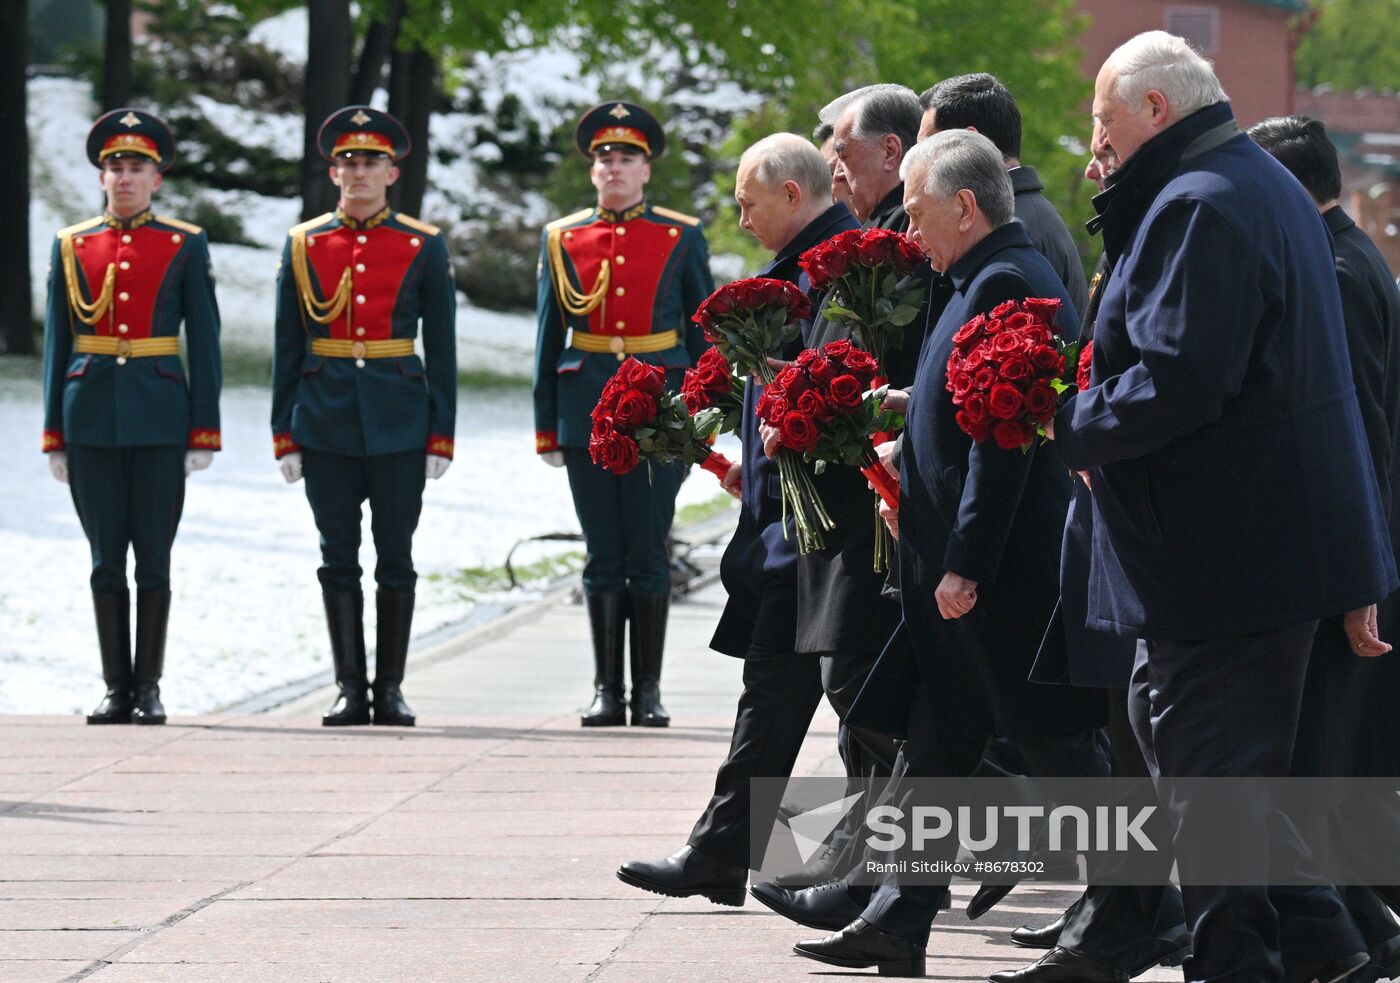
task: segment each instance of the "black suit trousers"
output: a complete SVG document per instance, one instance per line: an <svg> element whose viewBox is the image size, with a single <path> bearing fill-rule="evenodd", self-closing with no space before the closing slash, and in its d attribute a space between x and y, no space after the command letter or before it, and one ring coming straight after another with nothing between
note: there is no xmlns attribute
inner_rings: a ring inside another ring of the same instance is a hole
<svg viewBox="0 0 1400 983"><path fill-rule="evenodd" d="M743 681L729 753L717 773L714 794L690 835L689 846L709 856L737 866L761 867L762 856L750 856L751 816L750 781L755 778L789 777L822 694L822 680L817 661L808 655L753 647L744 661Z"/></svg>
<svg viewBox="0 0 1400 983"><path fill-rule="evenodd" d="M1135 732L1154 778L1287 776L1293 752L1304 681L1317 622L1311 621L1271 631L1192 642L1150 641L1138 654L1130 691L1130 709ZM1306 872L1306 848L1270 802L1234 802L1231 815L1223 816L1180 792L1163 796L1174 828L1174 845L1182 881L1187 924L1192 930L1193 955L1186 965L1188 981L1203 983L1280 983L1286 979L1280 939L1286 936L1290 951L1315 953L1319 960L1365 948L1335 888L1328 885L1285 887L1210 885L1219 868L1201 868L1199 843L1265 870L1271 860Z"/></svg>

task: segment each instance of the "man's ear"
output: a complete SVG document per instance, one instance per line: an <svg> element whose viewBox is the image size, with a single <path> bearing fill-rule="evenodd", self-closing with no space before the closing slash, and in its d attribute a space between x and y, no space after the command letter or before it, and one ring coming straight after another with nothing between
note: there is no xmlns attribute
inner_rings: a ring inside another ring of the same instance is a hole
<svg viewBox="0 0 1400 983"><path fill-rule="evenodd" d="M399 178L401 172L397 166L391 165L388 170L387 177L386 186L393 186Z"/></svg>
<svg viewBox="0 0 1400 983"><path fill-rule="evenodd" d="M977 212L977 204L975 196L970 189L960 189L957 194L960 211L958 227L960 233L964 233L970 230L974 224Z"/></svg>
<svg viewBox="0 0 1400 983"><path fill-rule="evenodd" d="M884 162L886 170L898 170L903 156L904 147L899 137L894 134L886 134L882 142L884 153Z"/></svg>
<svg viewBox="0 0 1400 983"><path fill-rule="evenodd" d="M801 188L796 181L790 179L785 181L783 187L786 194L789 205L795 207L800 206L803 197Z"/></svg>
<svg viewBox="0 0 1400 983"><path fill-rule="evenodd" d="M333 164L328 167L328 172L330 179L335 186L339 187L341 183L338 168Z"/></svg>
<svg viewBox="0 0 1400 983"><path fill-rule="evenodd" d="M163 175L161 172L157 171L154 178L153 187L153 191L159 190L163 183Z"/></svg>

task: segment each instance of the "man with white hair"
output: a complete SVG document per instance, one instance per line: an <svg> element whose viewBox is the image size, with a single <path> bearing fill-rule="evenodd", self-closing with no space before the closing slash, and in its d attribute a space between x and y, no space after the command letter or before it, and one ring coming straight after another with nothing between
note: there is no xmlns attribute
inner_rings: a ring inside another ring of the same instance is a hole
<svg viewBox="0 0 1400 983"><path fill-rule="evenodd" d="M1179 37L1152 31L1127 41L1107 59L1096 80L1093 110L1100 138L1123 162L1094 201L1110 270L1097 316L1091 387L1067 400L1051 428L1065 464L1090 476L1094 506L1088 627L1144 637L1129 696L1134 729L1154 775L1165 779L1266 777L1288 774L1311 643L1320 618L1345 613L1344 627L1356 655L1379 655L1372 605L1397 587L1395 565L1350 371L1339 295L1325 226L1303 189L1279 164L1240 133L1212 68ZM1166 790L1193 949L1186 976L1193 981L1343 980L1369 959L1332 887L1257 887L1271 859L1297 863L1303 846L1281 830L1273 803L1244 795L1224 810L1177 781ZM1305 933L1317 962L1282 968L1279 935L1294 947ZM1201 860L1203 843L1215 846L1209 866Z"/></svg>
<svg viewBox="0 0 1400 983"><path fill-rule="evenodd" d="M954 290L925 341L909 400L900 472L899 555L904 646L892 645L881 655L848 717L851 726L906 732L894 773L908 776L959 778L973 775L992 736L1001 735L1017 748L1033 776L1104 776L1108 767L1091 724L1099 705L1093 691L1033 685L1027 676L1057 598L1060 540L1069 498L1069 478L1052 449L974 442L960 427L947 392L947 364L955 333L969 320L1006 302L1036 297L1061 300L1057 326L1067 337L1078 329L1078 315L1061 280L1013 217L1013 187L997 147L980 133L958 129L941 132L912 148L900 167L911 235ZM923 976L930 926L948 892L948 875L933 883L880 883L861 915L831 937L798 943L796 954L841 967L877 966L882 975ZM931 864L953 863L958 846L956 837L946 837L920 856Z"/></svg>
<svg viewBox="0 0 1400 983"><path fill-rule="evenodd" d="M749 866L757 867L762 858L750 858L750 782L757 777L789 777L823 690L818 660L794 653L797 624L796 534L781 502L776 464L763 454L756 412L761 386L752 378L746 390L742 423L743 457L724 479L724 487L740 497L744 507L719 569L729 597L710 645L715 650L744 660L743 681L729 753L717 774L714 794L682 850L662 860L624 862L617 877L632 886L667 896L702 896L717 904L742 905ZM829 169L821 154L807 139L781 132L758 141L740 157L734 196L740 207L740 224L775 256L757 275L808 285L797 259L804 251L858 224L846 206L832 201ZM796 341L785 357L794 357L801 344Z"/></svg>

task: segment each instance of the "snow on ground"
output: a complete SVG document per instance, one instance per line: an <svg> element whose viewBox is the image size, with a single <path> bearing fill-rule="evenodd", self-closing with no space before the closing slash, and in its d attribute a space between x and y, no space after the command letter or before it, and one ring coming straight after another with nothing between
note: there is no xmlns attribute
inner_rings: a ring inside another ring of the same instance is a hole
<svg viewBox="0 0 1400 983"><path fill-rule="evenodd" d="M222 403L225 448L210 469L190 477L172 568L174 597L163 696L172 713L205 713L326 669L330 663L316 569L320 561L315 529L302 485L286 486L271 456L267 390L245 387L225 391ZM0 516L0 713L81 713L95 705L102 689L89 591L89 554L66 487L52 480L37 444L43 421L37 362L8 360L0 384L0 497L8 504ZM539 463L533 449L533 425L528 391L461 391L456 461L443 479L429 484L414 548L420 578L473 566L498 567L516 541L541 533L579 531L564 474ZM480 600L445 582L420 582L414 637L466 618ZM710 501L718 493L715 480L697 471L683 486L679 504ZM366 523L367 636L373 646L373 554ZM515 557L519 564L580 546L524 546Z"/></svg>

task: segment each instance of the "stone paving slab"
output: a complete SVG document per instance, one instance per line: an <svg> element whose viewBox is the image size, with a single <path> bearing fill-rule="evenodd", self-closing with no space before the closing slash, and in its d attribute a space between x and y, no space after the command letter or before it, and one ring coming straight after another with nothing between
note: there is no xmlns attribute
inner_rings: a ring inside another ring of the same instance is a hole
<svg viewBox="0 0 1400 983"><path fill-rule="evenodd" d="M681 846L713 786L714 772L728 746L741 665L706 648L723 596L712 586L673 610L664 693L676 725L669 730L579 729L575 708L588 696L591 673L582 608L556 602L489 638L414 654L405 693L421 715L418 729L322 728L317 717L333 696L320 690L266 715L183 718L164 728L89 728L75 717L0 718L0 983L517 983L662 983L741 980L752 983L872 978L794 958L791 945L815 933L787 923L753 902L737 910L638 892L615 879L616 866L626 858L663 856ZM941 917L931 948L930 979L972 981L1034 957L1006 944L1010 927L1053 919L1076 891L1028 884L975 924L956 910ZM798 774L839 774L833 715L823 707L798 760ZM1145 980L1180 979L1177 971L1159 970ZM974 887L959 883L954 892L965 903Z"/></svg>

